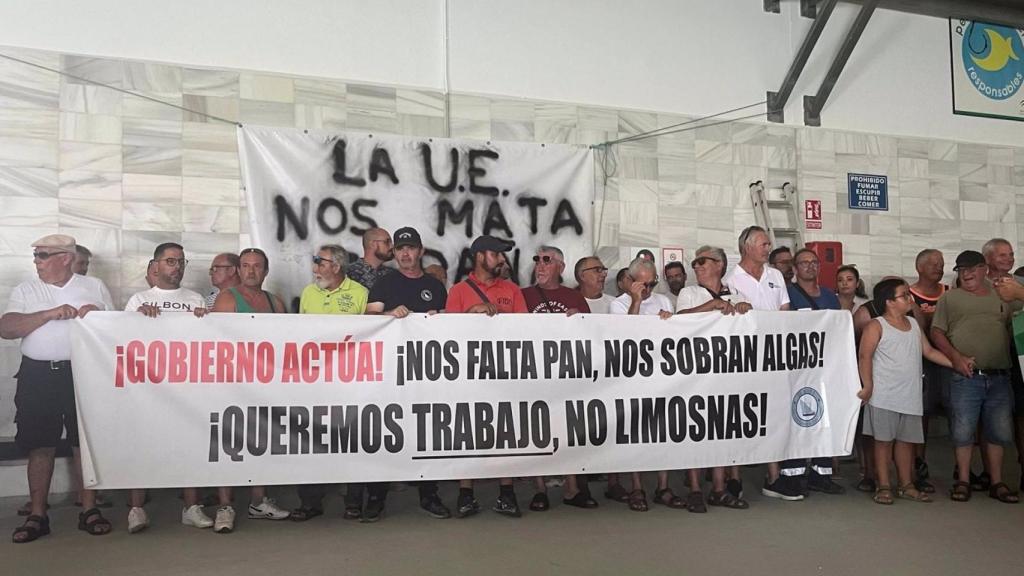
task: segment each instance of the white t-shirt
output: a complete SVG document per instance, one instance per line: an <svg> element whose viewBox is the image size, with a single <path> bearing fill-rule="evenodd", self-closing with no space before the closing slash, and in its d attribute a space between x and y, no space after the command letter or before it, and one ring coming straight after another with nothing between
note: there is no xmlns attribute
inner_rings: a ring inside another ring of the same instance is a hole
<svg viewBox="0 0 1024 576"><path fill-rule="evenodd" d="M744 270L741 266L737 265L730 270L723 280L733 293L742 296L751 306L755 310L765 310L770 311L779 310L784 305L789 305L789 298L787 288L782 274L776 269L768 266L764 267L760 279L756 279Z"/></svg>
<svg viewBox="0 0 1024 576"><path fill-rule="evenodd" d="M45 283L37 278L19 284L12 293L5 313L32 313L54 308L65 303L78 308L88 304L94 305L100 310L114 310L109 290L99 279L75 274L63 287ZM72 321L62 320L51 320L21 339L21 351L23 355L36 360L51 361L71 360L70 330Z"/></svg>
<svg viewBox="0 0 1024 576"><path fill-rule="evenodd" d="M600 314L608 314L610 305L616 298L607 294L602 294L600 298L595 299L585 298L588 304L591 313Z"/></svg>
<svg viewBox="0 0 1024 576"><path fill-rule="evenodd" d="M649 297L641 302L639 313L641 315L656 315L663 310L671 312L673 308L669 299L664 294L652 293ZM609 314L620 314L624 315L628 314L631 303L631 297L629 293L626 293L614 299L609 306Z"/></svg>
<svg viewBox="0 0 1024 576"><path fill-rule="evenodd" d="M149 304L157 307L163 312L191 312L197 308L206 308L206 301L199 293L182 287L172 290L161 289L155 286L147 290L134 294L129 300L125 308L126 311L135 311L144 304Z"/></svg>
<svg viewBox="0 0 1024 576"><path fill-rule="evenodd" d="M713 298L709 290L699 285L689 286L683 288L677 298L675 311L678 312L691 309L702 305L712 300ZM734 304L747 301L739 295L730 293L731 294L721 294L720 298ZM728 286L723 285L728 291Z"/></svg>

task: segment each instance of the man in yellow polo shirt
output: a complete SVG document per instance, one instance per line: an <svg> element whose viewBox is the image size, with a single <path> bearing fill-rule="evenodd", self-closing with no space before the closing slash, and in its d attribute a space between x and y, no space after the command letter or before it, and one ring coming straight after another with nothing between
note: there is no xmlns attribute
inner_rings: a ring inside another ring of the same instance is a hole
<svg viewBox="0 0 1024 576"><path fill-rule="evenodd" d="M303 290L300 300L299 312L314 314L363 314L366 310L368 290L360 284L345 275L345 267L348 255L343 247L336 245L323 245L313 259L313 272L315 281Z"/></svg>
<svg viewBox="0 0 1024 576"><path fill-rule="evenodd" d="M367 306L368 290L344 274L349 255L340 245L322 245L313 259L314 282L304 289L300 297L299 314L364 314ZM324 484L310 484L297 486L301 503L299 508L293 511L291 518L295 521L304 521L323 514L323 502L328 486ZM362 504L363 484L350 484L347 490L345 518L358 520L362 515ZM369 514L379 501L381 511L387 487L386 483L382 485L370 484L370 503L366 506ZM373 519L378 519L381 513L377 512Z"/></svg>

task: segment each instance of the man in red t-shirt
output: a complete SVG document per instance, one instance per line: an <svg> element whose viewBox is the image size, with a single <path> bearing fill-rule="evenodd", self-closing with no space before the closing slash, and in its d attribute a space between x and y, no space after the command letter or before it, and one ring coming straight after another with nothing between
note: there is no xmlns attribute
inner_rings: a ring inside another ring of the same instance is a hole
<svg viewBox="0 0 1024 576"><path fill-rule="evenodd" d="M482 313L492 316L499 313L527 313L526 303L520 290L514 283L499 276L505 261L504 253L512 248L512 243L492 236L479 236L471 245L471 253L474 259L474 269L465 280L453 286L449 292L446 307L447 313ZM501 478L499 496L493 508L495 512L514 517L521 516L511 478ZM461 518L475 514L480 511L480 506L474 495L472 480L461 480L456 515Z"/></svg>
<svg viewBox="0 0 1024 576"><path fill-rule="evenodd" d="M565 267L563 251L553 246L541 246L533 258L536 284L522 290L527 308L531 313L550 313L561 314L590 313L589 305L581 293L562 284L562 277ZM578 483L576 475L567 475L563 499L563 504L584 508L595 508L599 504L591 497L585 479L582 484ZM536 477L536 492L529 506L532 511L544 511L549 509L550 505L545 482L543 477Z"/></svg>
<svg viewBox="0 0 1024 576"><path fill-rule="evenodd" d="M465 280L453 286L449 292L445 312L454 313L485 313L492 316L497 313L524 313L528 312L522 293L517 285L500 277L501 269L506 260L504 253L511 249L513 243L491 236L479 236L471 245L471 253L474 259L474 269Z"/></svg>

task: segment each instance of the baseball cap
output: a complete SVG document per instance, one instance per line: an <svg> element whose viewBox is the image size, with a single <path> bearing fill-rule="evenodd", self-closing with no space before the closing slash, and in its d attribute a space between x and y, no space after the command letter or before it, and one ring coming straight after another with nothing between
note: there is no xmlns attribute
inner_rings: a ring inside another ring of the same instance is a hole
<svg viewBox="0 0 1024 576"><path fill-rule="evenodd" d="M393 245L395 249L405 246L423 247L421 238L418 232L413 227L404 227L395 231Z"/></svg>
<svg viewBox="0 0 1024 576"><path fill-rule="evenodd" d="M30 245L34 248L44 248L51 252L68 252L73 253L76 249L76 241L74 237L63 234L49 234L37 240Z"/></svg>
<svg viewBox="0 0 1024 576"><path fill-rule="evenodd" d="M965 268L970 268L985 263L985 257L979 252L971 250L967 250L960 253L956 258L955 265L953 269L955 271Z"/></svg>
<svg viewBox="0 0 1024 576"><path fill-rule="evenodd" d="M484 251L506 252L514 246L514 242L497 238L489 235L477 237L473 242L470 249L473 254Z"/></svg>

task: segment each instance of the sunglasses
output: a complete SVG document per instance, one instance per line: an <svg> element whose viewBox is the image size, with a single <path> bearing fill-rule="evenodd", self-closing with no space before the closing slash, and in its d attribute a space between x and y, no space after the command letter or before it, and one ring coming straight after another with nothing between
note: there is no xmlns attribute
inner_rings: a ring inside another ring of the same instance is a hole
<svg viewBox="0 0 1024 576"><path fill-rule="evenodd" d="M557 260L551 256L547 255L534 255L533 258L533 262L537 263L540 262L547 264L554 262L557 262Z"/></svg>
<svg viewBox="0 0 1024 576"><path fill-rule="evenodd" d="M40 260L45 260L53 256L66 253L67 252L45 252L35 251L32 258Z"/></svg>
<svg viewBox="0 0 1024 576"><path fill-rule="evenodd" d="M581 269L581 273L590 271L595 270L599 272L600 273L604 273L610 270L606 267L602 266L592 266L594 267L589 267L582 270Z"/></svg>
<svg viewBox="0 0 1024 576"><path fill-rule="evenodd" d="M692 267L702 266L709 262L720 262L720 260L714 258L708 257L698 257L691 262Z"/></svg>
<svg viewBox="0 0 1024 576"><path fill-rule="evenodd" d="M324 258L318 255L313 255L312 260L314 264L319 265L323 262L329 262L334 263L334 260L326 258Z"/></svg>

